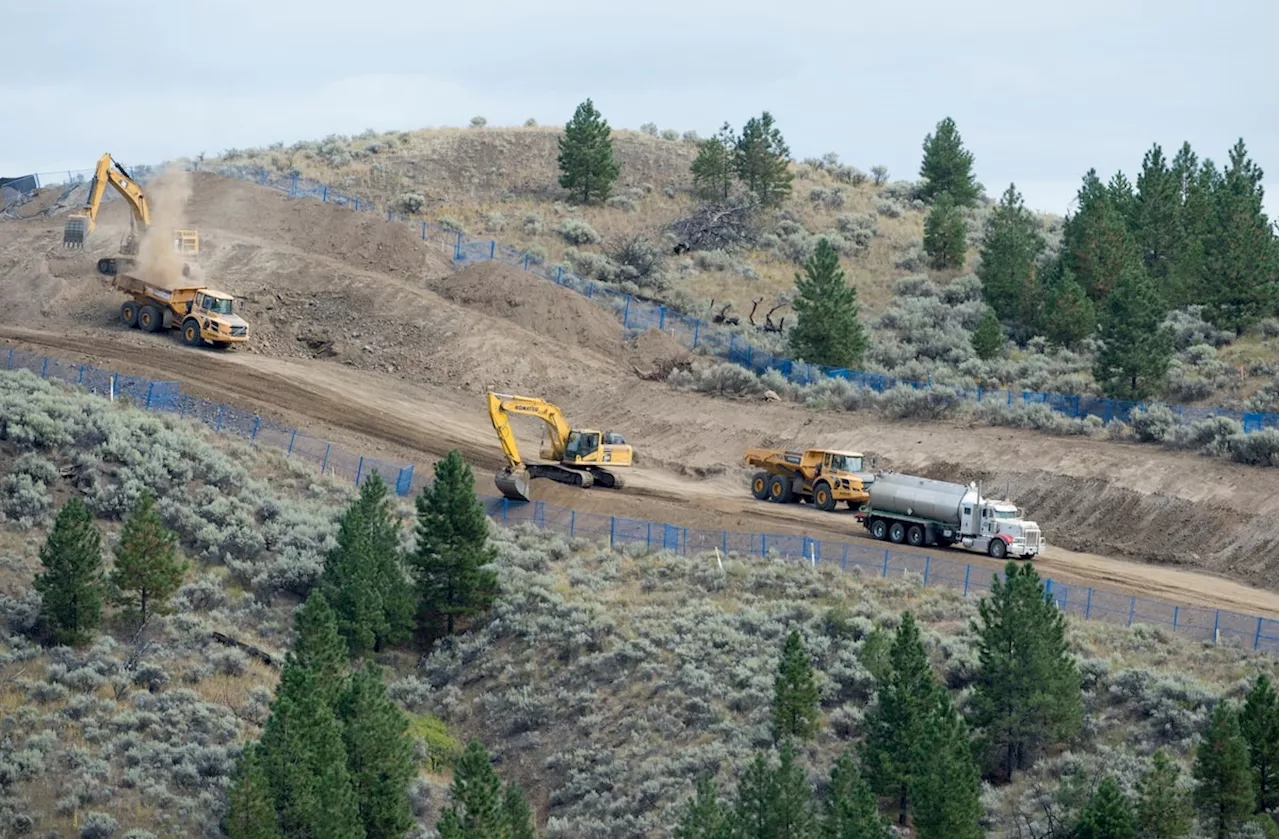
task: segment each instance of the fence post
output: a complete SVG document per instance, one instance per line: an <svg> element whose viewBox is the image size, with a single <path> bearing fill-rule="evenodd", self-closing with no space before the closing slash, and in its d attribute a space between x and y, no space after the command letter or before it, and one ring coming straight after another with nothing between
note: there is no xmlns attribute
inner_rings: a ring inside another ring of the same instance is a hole
<svg viewBox="0 0 1280 839"><path fill-rule="evenodd" d="M1090 620L1091 606L1091 602L1093 589L1089 586L1087 593L1085 615L1086 620Z"/></svg>
<svg viewBox="0 0 1280 839"><path fill-rule="evenodd" d="M492 260L495 258L496 250L496 240L491 240L491 250L489 259Z"/></svg>
<svg viewBox="0 0 1280 839"><path fill-rule="evenodd" d="M503 498L502 513L502 520L504 524L507 522L508 509L509 505L509 499L505 497Z"/></svg>
<svg viewBox="0 0 1280 839"><path fill-rule="evenodd" d="M647 527L646 544L647 548L652 549L652 521L646 523Z"/></svg>
<svg viewBox="0 0 1280 839"><path fill-rule="evenodd" d="M1133 622L1134 617L1136 608L1136 596L1131 596L1131 607L1129 612L1128 623L1127 625L1131 627Z"/></svg>
<svg viewBox="0 0 1280 839"><path fill-rule="evenodd" d="M631 297L629 294L625 300L623 318L623 324L624 328L629 327L629 309L631 301Z"/></svg>
<svg viewBox="0 0 1280 839"><path fill-rule="evenodd" d="M530 256L530 254L526 251L523 266L523 270L527 272L528 271L528 267Z"/></svg>
<svg viewBox="0 0 1280 839"><path fill-rule="evenodd" d="M427 231L427 222L423 220L421 227L421 237L423 241L426 241L427 235L426 237Z"/></svg>
<svg viewBox="0 0 1280 839"><path fill-rule="evenodd" d="M614 546L616 519L612 514L610 517L610 540L609 542L611 550Z"/></svg>
<svg viewBox="0 0 1280 839"><path fill-rule="evenodd" d="M1215 611L1215 619L1213 635L1215 645L1218 645L1219 634L1220 608Z"/></svg>
<svg viewBox="0 0 1280 839"><path fill-rule="evenodd" d="M1174 608L1173 623L1173 628L1175 632L1177 630L1180 607L1176 604Z"/></svg>
<svg viewBox="0 0 1280 839"><path fill-rule="evenodd" d="M925 560L925 567L923 577L923 587L927 587L929 575L931 559L929 555L926 555Z"/></svg>
<svg viewBox="0 0 1280 839"><path fill-rule="evenodd" d="M180 419L184 419L187 408L188 402L190 399L190 395L184 395L181 401L180 406Z"/></svg>
<svg viewBox="0 0 1280 839"><path fill-rule="evenodd" d="M328 185L322 185L322 202L327 202Z"/></svg>
<svg viewBox="0 0 1280 839"><path fill-rule="evenodd" d="M562 284L562 280L563 266L557 266L557 269L555 281L558 285Z"/></svg>
<svg viewBox="0 0 1280 839"><path fill-rule="evenodd" d="M455 260L461 259L462 233L461 231L457 231L456 235L455 250Z"/></svg>
<svg viewBox="0 0 1280 839"><path fill-rule="evenodd" d="M843 546L841 565L842 571L846 571L847 569L848 551L849 545L846 541Z"/></svg>
<svg viewBox="0 0 1280 839"><path fill-rule="evenodd" d="M963 596L967 597L969 585L970 575L972 567L972 564L966 564L966 572L964 581L964 585Z"/></svg>
<svg viewBox="0 0 1280 839"><path fill-rule="evenodd" d="M364 455L360 456L357 471L355 478L355 484L358 488L363 469Z"/></svg>
<svg viewBox="0 0 1280 839"><path fill-rule="evenodd" d="M767 534L761 534L762 540L762 557L767 557Z"/></svg>
<svg viewBox="0 0 1280 839"><path fill-rule="evenodd" d="M8 355L7 369L12 369L13 365L13 360L15 349L11 348Z"/></svg>
<svg viewBox="0 0 1280 839"><path fill-rule="evenodd" d="M1259 647L1260 643L1260 639L1262 634L1263 618L1259 616L1257 623L1255 634L1254 650L1256 651Z"/></svg>
<svg viewBox="0 0 1280 839"><path fill-rule="evenodd" d="M42 366L41 377L42 379L47 377L47 369L49 360L49 356L45 356L43 360Z"/></svg>
<svg viewBox="0 0 1280 839"><path fill-rule="evenodd" d="M659 306L659 331L663 330L665 325L665 318L666 310L665 306Z"/></svg>
<svg viewBox="0 0 1280 839"><path fill-rule="evenodd" d="M258 432L260 428L261 418L260 416L255 416L255 421L253 430L251 436L251 445L256 441L256 437Z"/></svg>
<svg viewBox="0 0 1280 839"><path fill-rule="evenodd" d="M728 555L727 546L727 530L722 530L722 551L726 556Z"/></svg>
<svg viewBox="0 0 1280 839"><path fill-rule="evenodd" d="M692 342L692 349L696 349L698 345L700 325L700 320L695 319Z"/></svg>
<svg viewBox="0 0 1280 839"><path fill-rule="evenodd" d="M327 443L325 454L323 460L320 474L323 475L327 468L327 461L329 457L332 445L332 443Z"/></svg>
<svg viewBox="0 0 1280 839"><path fill-rule="evenodd" d="M890 557L890 553L889 549L885 549L884 556L882 572L882 577L887 577L887 573L889 562Z"/></svg>
<svg viewBox="0 0 1280 839"><path fill-rule="evenodd" d="M569 533L571 539L574 538L575 531L576 517L576 511L571 508L570 535Z"/></svg>
<svg viewBox="0 0 1280 839"><path fill-rule="evenodd" d="M84 375L85 365L80 365L79 372L77 381L77 385L82 384Z"/></svg>
<svg viewBox="0 0 1280 839"><path fill-rule="evenodd" d="M149 384L145 406L146 411L151 409L151 408L155 382L153 381Z"/></svg>
<svg viewBox="0 0 1280 839"><path fill-rule="evenodd" d="M227 405L223 403L220 408L215 429L216 433L221 433L221 427L225 414Z"/></svg>
<svg viewBox="0 0 1280 839"><path fill-rule="evenodd" d="M296 428L292 431L290 443L288 449L286 453L286 457L290 456L294 447L294 446L298 432Z"/></svg>

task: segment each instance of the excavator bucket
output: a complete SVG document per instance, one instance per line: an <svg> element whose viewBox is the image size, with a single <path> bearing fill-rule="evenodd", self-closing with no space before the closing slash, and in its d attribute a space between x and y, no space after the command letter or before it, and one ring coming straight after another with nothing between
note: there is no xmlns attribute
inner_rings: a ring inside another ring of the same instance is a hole
<svg viewBox="0 0 1280 839"><path fill-rule="evenodd" d="M505 498L527 502L532 500L530 494L529 477L526 471L522 469L517 471L507 470L496 472L494 476L495 484Z"/></svg>
<svg viewBox="0 0 1280 839"><path fill-rule="evenodd" d="M73 216L69 217L65 224L63 245L68 248L83 248L87 227L87 218L83 216Z"/></svg>

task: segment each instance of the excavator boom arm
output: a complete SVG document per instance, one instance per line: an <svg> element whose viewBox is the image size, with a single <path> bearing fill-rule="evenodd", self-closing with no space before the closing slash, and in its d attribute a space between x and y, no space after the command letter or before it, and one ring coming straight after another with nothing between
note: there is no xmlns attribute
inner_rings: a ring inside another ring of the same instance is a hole
<svg viewBox="0 0 1280 839"><path fill-rule="evenodd" d="M83 209L75 218L86 220L78 226L80 239L93 231L102 200L108 184L123 196L130 205L134 218L145 231L150 224L149 208L145 194L125 169L108 154L103 155L98 161L90 187L88 198Z"/></svg>
<svg viewBox="0 0 1280 839"><path fill-rule="evenodd" d="M555 459L559 459L563 454L570 429L560 409L542 399L490 392L487 397L490 419L499 437L504 453L512 469L518 469L523 465L514 436L511 430L508 412L537 417L546 423L550 429L552 449Z"/></svg>

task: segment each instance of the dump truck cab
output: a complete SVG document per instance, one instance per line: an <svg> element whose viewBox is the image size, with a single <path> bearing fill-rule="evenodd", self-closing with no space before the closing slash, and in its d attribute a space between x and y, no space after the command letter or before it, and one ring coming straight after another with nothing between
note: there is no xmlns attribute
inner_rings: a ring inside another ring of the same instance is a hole
<svg viewBox="0 0 1280 839"><path fill-rule="evenodd" d="M823 510L830 511L842 500L852 510L858 510L869 498L864 484L870 482L870 476L863 470L864 458L861 452L839 450L809 449L801 452L759 449L747 450L744 460L746 464L760 468L752 477L752 493L758 499L783 503L806 500Z"/></svg>
<svg viewBox="0 0 1280 839"><path fill-rule="evenodd" d="M182 322L182 337L185 344L197 346L207 341L219 347L248 341L247 324L235 311L235 302L232 295L215 289L203 288L194 291L192 299L187 303L185 316Z"/></svg>

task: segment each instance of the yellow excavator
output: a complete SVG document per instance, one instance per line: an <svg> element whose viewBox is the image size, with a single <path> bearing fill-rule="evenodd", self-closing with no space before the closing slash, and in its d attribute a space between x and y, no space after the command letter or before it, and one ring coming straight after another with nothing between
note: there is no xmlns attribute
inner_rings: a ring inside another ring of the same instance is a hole
<svg viewBox="0 0 1280 839"><path fill-rule="evenodd" d="M634 450L618 433L591 429L571 429L559 408L543 399L491 392L487 394L489 415L509 465L504 470L494 474L495 483L505 498L530 502L529 483L530 479L543 477L578 487L620 488L624 484L621 477L603 466L616 467L630 467L633 462ZM540 456L554 463L526 463L522 461L509 421L509 412L536 417L546 423L550 434L549 444L542 449Z"/></svg>
<svg viewBox="0 0 1280 839"><path fill-rule="evenodd" d="M137 255L137 226L144 234L150 226L150 208L145 194L133 177L107 152L99 160L90 186L88 199L83 209L70 215L64 229L64 248L83 248L86 237L93 231L103 196L108 185L112 186L131 206L130 230L120 248L120 253L129 256ZM199 253L199 232L192 229L174 229L174 249L179 253L194 256ZM129 271L133 266L134 260L122 256L98 259L97 270L102 274L113 277L121 270ZM184 277L189 274L188 265L183 266Z"/></svg>

